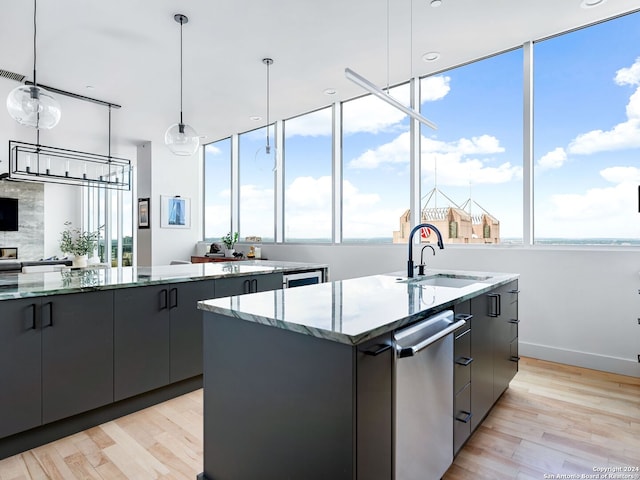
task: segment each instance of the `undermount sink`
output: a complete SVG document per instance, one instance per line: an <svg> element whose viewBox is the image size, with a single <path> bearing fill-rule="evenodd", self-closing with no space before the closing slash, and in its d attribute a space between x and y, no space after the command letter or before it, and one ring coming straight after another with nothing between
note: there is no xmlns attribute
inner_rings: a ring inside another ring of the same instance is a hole
<svg viewBox="0 0 640 480"><path fill-rule="evenodd" d="M458 275L459 274L434 274L436 275L419 276L400 280L399 283L405 283L415 285L424 285L444 287L455 288L462 288L477 283L485 281L491 278L490 276Z"/></svg>

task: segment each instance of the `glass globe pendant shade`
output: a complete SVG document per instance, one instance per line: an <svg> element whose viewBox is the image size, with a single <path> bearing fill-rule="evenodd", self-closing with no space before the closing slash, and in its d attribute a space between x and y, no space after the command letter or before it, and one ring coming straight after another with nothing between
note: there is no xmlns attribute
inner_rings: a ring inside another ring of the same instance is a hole
<svg viewBox="0 0 640 480"><path fill-rule="evenodd" d="M20 85L11 91L6 102L8 111L12 118L23 125L41 129L50 129L54 127L59 123L61 116L61 111L60 104L49 92L38 86Z"/></svg>
<svg viewBox="0 0 640 480"><path fill-rule="evenodd" d="M186 124L178 123L170 126L165 133L165 143L167 146L174 154L184 156L191 156L196 152L199 146L199 137L193 128Z"/></svg>

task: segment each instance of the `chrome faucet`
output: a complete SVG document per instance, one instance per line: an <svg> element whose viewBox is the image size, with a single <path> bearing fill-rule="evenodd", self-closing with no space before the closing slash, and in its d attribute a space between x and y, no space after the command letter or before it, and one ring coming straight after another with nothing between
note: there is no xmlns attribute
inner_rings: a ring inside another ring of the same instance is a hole
<svg viewBox="0 0 640 480"><path fill-rule="evenodd" d="M425 223L416 226L412 229L409 235L408 244L408 254L407 277L413 277L414 263L412 259L413 241L414 234L420 229L424 227L432 229L436 234L438 239L437 244L440 249L444 249L444 247L441 233L438 228L431 224Z"/></svg>

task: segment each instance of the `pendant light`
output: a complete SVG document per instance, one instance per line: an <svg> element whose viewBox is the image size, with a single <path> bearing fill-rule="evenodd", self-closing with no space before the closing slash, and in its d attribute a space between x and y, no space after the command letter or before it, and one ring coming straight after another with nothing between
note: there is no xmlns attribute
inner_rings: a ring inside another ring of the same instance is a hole
<svg viewBox="0 0 640 480"><path fill-rule="evenodd" d="M273 59L269 58L263 58L262 62L266 65L266 145L265 150L267 155L271 154L270 153L271 149L269 142L270 112L270 84L269 67L274 63Z"/></svg>
<svg viewBox="0 0 640 480"><path fill-rule="evenodd" d="M188 156L192 155L198 150L199 144L199 137L192 127L183 123L182 101L183 85L183 62L182 57L183 53L182 38L182 29L184 24L188 22L188 17L182 14L176 14L173 19L180 24L180 119L179 123L171 125L167 130L165 134L165 144L174 154L182 156Z"/></svg>
<svg viewBox="0 0 640 480"><path fill-rule="evenodd" d="M37 0L34 0L33 19L33 85L21 85L12 90L9 94L6 102L8 111L12 118L22 125L33 127L39 129L50 129L56 126L60 120L61 116L60 104L50 93L37 85L36 80L36 51L37 25L36 21L37 15Z"/></svg>

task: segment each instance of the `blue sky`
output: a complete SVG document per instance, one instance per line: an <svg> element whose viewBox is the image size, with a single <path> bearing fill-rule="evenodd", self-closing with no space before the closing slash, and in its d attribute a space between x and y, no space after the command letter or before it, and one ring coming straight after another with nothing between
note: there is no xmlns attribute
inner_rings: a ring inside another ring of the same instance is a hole
<svg viewBox="0 0 640 480"><path fill-rule="evenodd" d="M534 44L534 102L535 230L538 237L582 238L595 237L640 237L637 215L637 186L640 182L640 60L640 14L635 14ZM434 188L436 170L438 187L460 205L470 196L501 221L502 237L522 237L522 49L518 49L422 80L422 114L439 125L437 131L422 127L422 194ZM390 237L409 201L408 117L376 98L365 97L343 104L344 239ZM285 122L285 237L290 238L330 237L331 203L331 109L326 109ZM241 136L241 235L273 235L273 159L264 157L265 130L261 129ZM213 206L212 190L222 203L228 190L223 167L207 174L207 180L215 186L207 189L208 223L217 230L221 211L228 226L228 210ZM408 87L400 85L389 94L408 104ZM221 158L230 158L222 147ZM207 158L214 159L210 146ZM446 203L439 197L439 207Z"/></svg>

